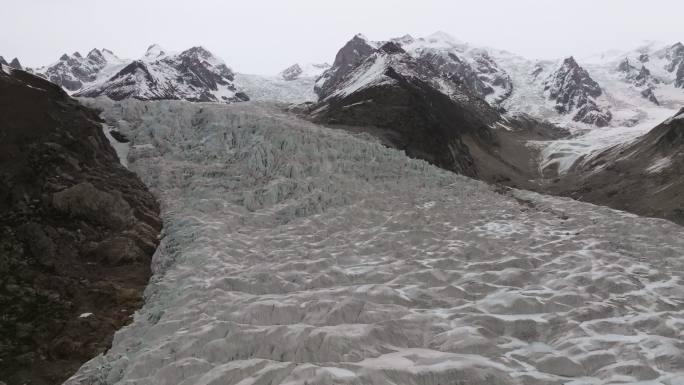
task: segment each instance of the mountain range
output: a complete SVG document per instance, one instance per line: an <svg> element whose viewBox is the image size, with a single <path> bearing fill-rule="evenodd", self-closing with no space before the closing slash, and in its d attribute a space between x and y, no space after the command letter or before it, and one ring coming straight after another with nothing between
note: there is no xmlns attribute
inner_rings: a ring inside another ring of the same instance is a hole
<svg viewBox="0 0 684 385"><path fill-rule="evenodd" d="M613 384L680 384L684 371L682 279L684 200L684 44L648 43L627 52L612 51L589 57L571 55L553 60L531 60L500 49L477 47L440 32L424 37L403 36L377 42L358 33L342 46L329 64L299 62L269 76L237 72L201 45L173 53L153 44L138 59L125 59L104 48L64 55L50 65L34 68L0 58L0 304L8 313L0 318L0 384L100 384L445 384L457 381L470 385Z"/></svg>

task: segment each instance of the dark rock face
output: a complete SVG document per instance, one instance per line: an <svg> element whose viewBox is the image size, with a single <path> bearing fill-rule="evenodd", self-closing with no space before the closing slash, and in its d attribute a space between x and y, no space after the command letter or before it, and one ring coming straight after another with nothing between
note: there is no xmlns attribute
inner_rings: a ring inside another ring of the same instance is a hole
<svg viewBox="0 0 684 385"><path fill-rule="evenodd" d="M679 64L676 74L675 86L679 88L684 88L684 61Z"/></svg>
<svg viewBox="0 0 684 385"><path fill-rule="evenodd" d="M114 100L121 100L127 98L135 98L141 100L185 100L197 102L234 102L250 100L245 94L237 91L233 83L235 74L224 64L217 59L208 51L201 47L193 47L177 55L167 56L156 46L151 46L146 56L147 60L139 60L131 62L105 82L78 92L76 96L90 97L107 96Z"/></svg>
<svg viewBox="0 0 684 385"><path fill-rule="evenodd" d="M7 65L8 67L9 63L1 56L0 57L0 65Z"/></svg>
<svg viewBox="0 0 684 385"><path fill-rule="evenodd" d="M14 70L10 75L0 71L0 305L3 315L0 319L0 378L9 385L29 383L39 385L61 383L83 363L108 348L114 332L128 322L130 315L143 303L142 292L150 276L150 259L156 248L161 225L158 206L154 198L138 178L122 166L102 131L97 114L68 97L57 85L22 71Z"/></svg>
<svg viewBox="0 0 684 385"><path fill-rule="evenodd" d="M359 34L357 34L339 50L331 68L325 71L317 81L314 90L320 99L324 99L335 91L344 77L356 68L367 58L373 53L376 52L376 48L371 45L366 38Z"/></svg>
<svg viewBox="0 0 684 385"><path fill-rule="evenodd" d="M586 201L632 212L640 215L664 218L684 225L684 183L684 107L678 113L629 145L610 148L585 163L579 165L566 177L549 187L547 193L569 196Z"/></svg>
<svg viewBox="0 0 684 385"><path fill-rule="evenodd" d="M556 101L556 109L559 113L564 114L575 112L573 120L595 125L600 127L605 126L611 121L612 115L609 110L601 108L596 104L595 98L601 96L603 92L598 83L596 83L584 69L580 67L573 57L566 58L560 68L549 76L545 83L545 89L548 93L549 98Z"/></svg>
<svg viewBox="0 0 684 385"><path fill-rule="evenodd" d="M9 64L9 66L15 69L22 70L23 68L18 59L19 58L14 58Z"/></svg>

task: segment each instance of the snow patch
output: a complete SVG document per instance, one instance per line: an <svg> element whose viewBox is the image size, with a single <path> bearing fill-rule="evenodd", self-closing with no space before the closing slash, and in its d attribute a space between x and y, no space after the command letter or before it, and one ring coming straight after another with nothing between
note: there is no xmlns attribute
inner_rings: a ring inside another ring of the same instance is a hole
<svg viewBox="0 0 684 385"><path fill-rule="evenodd" d="M657 160L652 163L646 170L647 172L651 174L658 173L664 170L672 164L672 159L668 157L664 157Z"/></svg>

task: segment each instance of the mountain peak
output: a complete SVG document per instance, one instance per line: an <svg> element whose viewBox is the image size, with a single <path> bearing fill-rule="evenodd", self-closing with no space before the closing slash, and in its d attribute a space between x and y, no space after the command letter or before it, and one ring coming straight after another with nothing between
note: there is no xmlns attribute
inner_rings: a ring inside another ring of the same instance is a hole
<svg viewBox="0 0 684 385"><path fill-rule="evenodd" d="M214 58L215 56L209 51L205 48L201 46L194 46L182 52L181 55L188 56L192 56L204 59Z"/></svg>
<svg viewBox="0 0 684 385"><path fill-rule="evenodd" d="M157 44L151 44L147 49L144 56L145 59L156 59L166 54L165 50L159 45Z"/></svg>
<svg viewBox="0 0 684 385"><path fill-rule="evenodd" d="M405 53L405 50L398 44L394 42L390 41L382 45L379 49L384 52L388 54L398 54Z"/></svg>
<svg viewBox="0 0 684 385"><path fill-rule="evenodd" d="M15 69L22 70L23 68L18 59L18 58L15 57L9 64L9 66Z"/></svg>
<svg viewBox="0 0 684 385"><path fill-rule="evenodd" d="M353 40L362 40L366 42L370 41L369 40L365 35L361 33L357 33L352 39Z"/></svg>

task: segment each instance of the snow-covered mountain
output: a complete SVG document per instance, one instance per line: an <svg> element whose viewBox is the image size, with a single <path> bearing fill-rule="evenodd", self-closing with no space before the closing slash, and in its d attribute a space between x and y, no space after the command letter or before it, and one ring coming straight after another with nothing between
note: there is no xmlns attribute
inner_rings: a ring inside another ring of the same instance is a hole
<svg viewBox="0 0 684 385"><path fill-rule="evenodd" d="M684 45L679 43L672 45L653 43L629 52L583 58L569 57L557 60L532 60L498 49L474 46L456 39L441 31L426 37L415 38L408 35L390 40L417 60L435 69L438 75L435 88L448 94L456 89L485 100L491 105L510 116L525 114L566 127L583 130L598 126L622 127L645 123L655 126L663 118L655 101L664 108L675 111L684 103L684 93L681 89L684 80ZM317 94L329 96L341 77L354 68L366 57L385 43L372 41L358 34L340 50L331 69L322 75L316 84ZM621 62L629 58L630 68L627 72L621 69Z"/></svg>
<svg viewBox="0 0 684 385"><path fill-rule="evenodd" d="M550 75L544 82L544 90L548 97L556 102L555 107L556 111L562 114L573 112L573 120L576 121L595 125L600 127L605 126L610 122L612 115L608 108L599 108L595 99L603 94L603 90L589 75L586 70L579 66L573 57L569 57L564 60L561 66Z"/></svg>
<svg viewBox="0 0 684 385"><path fill-rule="evenodd" d="M55 62L49 65L30 70L34 73L49 80L54 83L62 87L69 93L75 93L94 84L103 82L109 77L125 66L126 62L118 57L108 49L92 49L84 58L78 51L70 55L64 54Z"/></svg>
<svg viewBox="0 0 684 385"><path fill-rule="evenodd" d="M200 102L232 102L249 100L247 95L237 90L234 83L234 73L224 62L202 47L194 47L180 53L167 53L157 45L151 45L142 59L130 62L117 72L103 82L90 86L75 93L76 96L88 97L107 96L114 100L133 98L141 100L158 100L163 99L184 100Z"/></svg>
<svg viewBox="0 0 684 385"><path fill-rule="evenodd" d="M331 68L324 72L316 83L316 91L320 100L311 113L314 120L331 124L357 127L378 137L390 146L404 150L412 157L417 157L451 170L471 176L477 175L477 168L463 140L466 134L484 142L492 142L489 126L501 118L496 110L474 94L456 78L431 62L415 57L401 47L399 41L373 42L358 34L340 49Z"/></svg>

